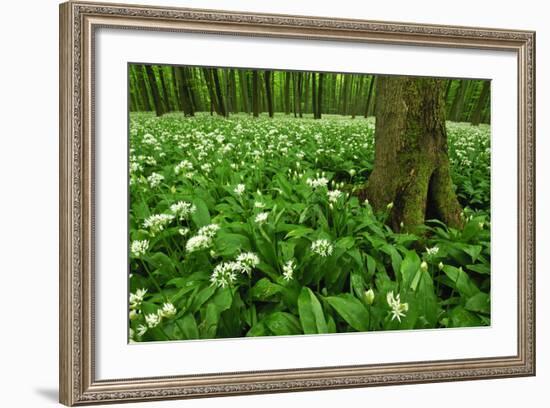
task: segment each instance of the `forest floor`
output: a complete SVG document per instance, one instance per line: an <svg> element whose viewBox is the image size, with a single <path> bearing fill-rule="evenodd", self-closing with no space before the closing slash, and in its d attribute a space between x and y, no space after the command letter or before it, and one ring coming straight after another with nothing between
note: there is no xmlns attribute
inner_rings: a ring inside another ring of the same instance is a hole
<svg viewBox="0 0 550 408"><path fill-rule="evenodd" d="M396 233L384 224L392 205L384 212L375 214L368 202L360 202L353 191L365 183L374 163L374 119L323 115L323 119L300 118L279 114L274 118L233 115L228 119L202 114L192 118L172 113L158 118L151 114L132 113L130 117L130 339L138 341L346 332L357 331L478 326L490 324L490 126L447 122L447 126L452 175L464 212L465 226L461 231L449 228L435 220L427 221L424 235Z"/></svg>

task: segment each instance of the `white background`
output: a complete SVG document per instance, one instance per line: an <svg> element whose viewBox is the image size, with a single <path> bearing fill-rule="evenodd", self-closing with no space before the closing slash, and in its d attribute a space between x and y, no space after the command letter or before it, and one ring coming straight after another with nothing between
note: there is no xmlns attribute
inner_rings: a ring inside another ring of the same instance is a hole
<svg viewBox="0 0 550 408"><path fill-rule="evenodd" d="M1 17L0 114L2 129L0 141L1 271L0 367L3 383L0 400L4 406L54 406L57 399L57 251L58 96L58 32L57 1L29 0L4 4ZM234 0L170 1L157 0L156 4L168 4L195 7L386 20L528 29L536 30L539 53L537 57L538 166L538 249L542 255L549 238L550 218L543 209L550 205L548 188L544 186L544 175L550 171L550 164L542 155L550 146L545 134L550 132L549 118L541 113L550 110L550 98L542 91L548 88L548 78L541 74L550 71L550 56L542 52L550 46L550 34L544 2L529 0L521 2L488 1L484 2L466 0L459 2L416 1L358 2L343 0L332 2L279 0L275 2L241 1ZM430 406L461 407L468 405L510 406L515 405L544 406L545 393L543 387L550 383L550 360L544 346L550 343L550 332L544 311L549 310L550 302L542 290L550 285L548 257L539 256L537 280L538 376L534 378L497 380L272 395L144 404L138 406L177 406L210 407L218 405L246 407L259 405L278 407L283 404L329 406L338 404Z"/></svg>
<svg viewBox="0 0 550 408"><path fill-rule="evenodd" d="M240 371L436 360L514 355L517 349L517 273L510 265L516 265L517 238L509 233L517 230L517 220L508 214L517 214L517 202L507 198L518 194L510 181L516 178L517 136L517 67L516 53L507 52L367 44L204 35L199 34L100 29L96 36L96 195L96 325L97 341L96 372L98 379L106 379ZM123 187L127 179L127 145L125 135L127 131L126 82L128 61L187 64L191 65L254 66L293 69L311 69L336 72L364 72L454 77L491 78L492 112L492 215L492 304L491 327L450 330L361 333L324 336L300 336L173 342L127 345L127 299L120 294L127 292L127 228L125 224L127 211L127 192ZM415 347L402 347L405 343Z"/></svg>

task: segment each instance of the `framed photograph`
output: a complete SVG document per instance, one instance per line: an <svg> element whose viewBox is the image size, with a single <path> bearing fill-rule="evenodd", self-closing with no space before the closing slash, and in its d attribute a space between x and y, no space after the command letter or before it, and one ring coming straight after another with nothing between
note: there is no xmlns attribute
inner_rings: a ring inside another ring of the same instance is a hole
<svg viewBox="0 0 550 408"><path fill-rule="evenodd" d="M429 25L70 1L60 6L60 401L66 405L185 398L535 375L535 33L530 31Z"/></svg>

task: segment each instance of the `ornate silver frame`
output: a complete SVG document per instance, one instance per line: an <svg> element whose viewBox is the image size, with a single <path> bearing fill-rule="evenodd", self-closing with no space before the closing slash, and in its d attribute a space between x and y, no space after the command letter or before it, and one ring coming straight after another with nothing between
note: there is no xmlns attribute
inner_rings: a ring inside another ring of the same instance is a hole
<svg viewBox="0 0 550 408"><path fill-rule="evenodd" d="M283 15L252 14L236 12L77 2L60 4L60 299L60 402L67 405L151 400L384 385L523 376L535 375L535 32L525 31L353 20ZM93 61L94 29L105 26L149 30L179 31L251 36L373 42L386 44L421 45L513 51L517 53L518 69L518 266L518 349L516 355L487 358L355 366L328 367L243 373L103 380L96 380L94 373L94 262L93 239L94 158L93 97Z"/></svg>

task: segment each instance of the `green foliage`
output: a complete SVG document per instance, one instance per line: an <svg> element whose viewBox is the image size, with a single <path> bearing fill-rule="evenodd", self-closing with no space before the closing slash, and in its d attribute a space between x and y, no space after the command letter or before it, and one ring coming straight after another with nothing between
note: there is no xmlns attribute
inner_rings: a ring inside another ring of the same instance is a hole
<svg viewBox="0 0 550 408"><path fill-rule="evenodd" d="M199 114L189 119L177 114L156 118L149 114L130 115L130 338L134 341L147 341L254 336L287 335L490 325L489 127L448 123L450 159L455 183L464 206L464 229L452 229L435 220L428 220L422 235L396 233L383 223L387 214L378 214L353 194L368 179L374 156L374 122L370 119L326 119L256 118L234 115L229 119Z"/></svg>

